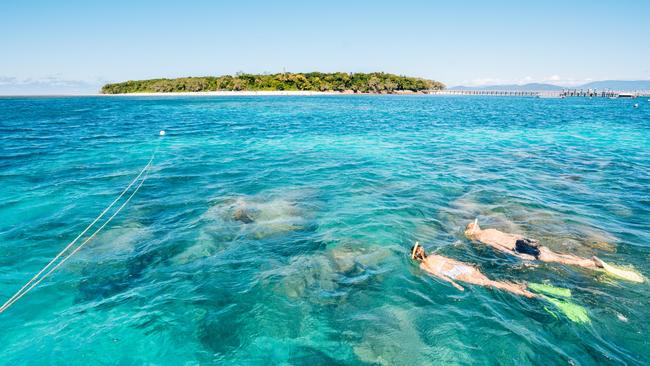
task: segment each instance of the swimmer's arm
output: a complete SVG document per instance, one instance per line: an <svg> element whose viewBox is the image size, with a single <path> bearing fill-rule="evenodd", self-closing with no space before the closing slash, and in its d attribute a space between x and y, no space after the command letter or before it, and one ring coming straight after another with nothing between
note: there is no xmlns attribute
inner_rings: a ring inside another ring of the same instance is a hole
<svg viewBox="0 0 650 366"><path fill-rule="evenodd" d="M457 289L460 291L464 291L464 288L450 278L441 274L436 274L437 277L441 278L441 279L450 283Z"/></svg>
<svg viewBox="0 0 650 366"><path fill-rule="evenodd" d="M514 251L510 254L512 254L520 259L532 261L536 260L537 259L533 256L532 255L515 252Z"/></svg>
<svg viewBox="0 0 650 366"><path fill-rule="evenodd" d="M501 245L497 244L487 244L490 246L494 249L495 249L501 252L506 253L510 255L515 256L521 259L526 260L532 260L530 261L537 259L533 256L528 254L519 253L506 246Z"/></svg>
<svg viewBox="0 0 650 366"><path fill-rule="evenodd" d="M439 278L450 283L457 289L460 291L464 291L464 288L455 282L455 281L448 277L429 268L426 264L422 263L420 266L422 269Z"/></svg>
<svg viewBox="0 0 650 366"><path fill-rule="evenodd" d="M523 238L523 236L516 235L512 234L512 238L508 240L494 241L489 241L483 242L492 248L507 254L515 256L523 260L527 260L532 261L536 259L534 256L527 254L518 252L514 250L515 244L511 244L510 241L516 242L517 239Z"/></svg>

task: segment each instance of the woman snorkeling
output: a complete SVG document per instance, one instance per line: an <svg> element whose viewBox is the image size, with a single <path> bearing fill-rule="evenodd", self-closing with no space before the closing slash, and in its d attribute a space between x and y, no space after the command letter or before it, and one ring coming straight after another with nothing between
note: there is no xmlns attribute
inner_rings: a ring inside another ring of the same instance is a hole
<svg viewBox="0 0 650 366"><path fill-rule="evenodd" d="M459 285L456 281L468 283L486 287L492 287L530 298L537 296L526 289L526 285L516 283L491 280L481 273L478 269L471 265L446 257L434 254L427 255L422 246L417 241L411 250L411 258L416 261L420 262L420 268L429 273L441 279L450 283L460 291L464 291L463 287Z"/></svg>

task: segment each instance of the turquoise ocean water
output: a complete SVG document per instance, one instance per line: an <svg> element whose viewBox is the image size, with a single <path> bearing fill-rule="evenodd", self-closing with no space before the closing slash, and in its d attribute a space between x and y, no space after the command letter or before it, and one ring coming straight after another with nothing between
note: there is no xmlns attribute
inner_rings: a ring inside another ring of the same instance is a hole
<svg viewBox="0 0 650 366"><path fill-rule="evenodd" d="M158 365L205 364L380 365L473 364L484 365L647 364L650 360L650 285L622 282L591 271L550 264L530 265L465 240L462 228L477 216L483 226L525 234L560 252L599 256L608 262L630 265L650 277L650 103L643 100L498 98L411 96L331 96L323 97L163 97L0 98L0 300L5 301L102 211L137 174L160 144L146 183L123 211L101 233L51 277L0 316L0 365ZM417 239L429 250L477 265L489 277L502 280L552 283L572 290L574 302L587 308L591 323L573 323L541 301L468 285L463 293L423 272L408 259L409 247Z"/></svg>

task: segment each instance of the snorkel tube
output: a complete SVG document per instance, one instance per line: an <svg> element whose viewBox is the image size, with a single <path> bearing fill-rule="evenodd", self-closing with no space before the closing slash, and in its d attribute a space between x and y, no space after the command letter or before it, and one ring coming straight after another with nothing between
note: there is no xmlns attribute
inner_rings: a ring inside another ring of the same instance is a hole
<svg viewBox="0 0 650 366"><path fill-rule="evenodd" d="M420 246L419 242L417 240L415 244L413 247L411 254L411 259L414 260L415 260L415 254Z"/></svg>
<svg viewBox="0 0 650 366"><path fill-rule="evenodd" d="M474 234L478 226L478 218L475 218L473 227L469 235L470 235L470 236Z"/></svg>

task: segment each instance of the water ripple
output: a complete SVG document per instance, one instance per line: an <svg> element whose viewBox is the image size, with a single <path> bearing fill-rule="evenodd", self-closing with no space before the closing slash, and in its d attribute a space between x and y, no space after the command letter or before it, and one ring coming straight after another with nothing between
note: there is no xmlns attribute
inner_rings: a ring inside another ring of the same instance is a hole
<svg viewBox="0 0 650 366"><path fill-rule="evenodd" d="M574 268L544 264L531 266L464 239L463 227L477 216L484 225L534 237L555 250L632 265L648 276L650 272L650 103L633 110L628 100L540 100L523 98L352 96L347 97L97 98L0 98L0 295L6 299L111 201L145 163L158 142L157 130L167 130L146 184L121 215L51 279L2 315L4 330L0 336L0 364L193 364L218 363L241 364L647 364L650 360L647 344L650 289L647 284L633 285ZM549 282L572 290L575 302L587 307L592 323L583 326L549 313L548 304L470 285L463 293L425 274L408 259L408 248L417 239L429 250L475 264L491 278L512 281Z"/></svg>

